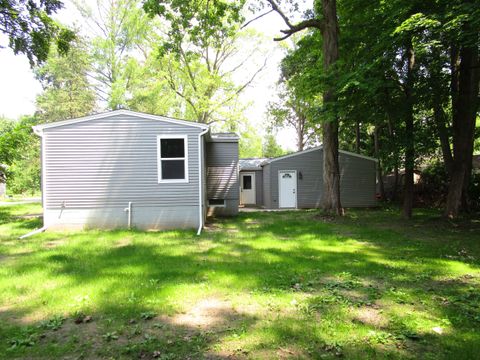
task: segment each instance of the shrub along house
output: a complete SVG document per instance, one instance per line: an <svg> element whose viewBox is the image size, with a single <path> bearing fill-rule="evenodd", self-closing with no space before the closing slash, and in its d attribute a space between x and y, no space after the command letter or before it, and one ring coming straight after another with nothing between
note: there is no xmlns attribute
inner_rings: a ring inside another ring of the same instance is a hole
<svg viewBox="0 0 480 360"><path fill-rule="evenodd" d="M240 201L242 205L255 205L270 209L287 208L316 208L321 205L323 184L323 150L321 146L272 159L241 159L239 163L240 171ZM370 207L376 205L376 159L345 151L339 150L339 161L341 177L341 202L344 207Z"/></svg>
<svg viewBox="0 0 480 360"><path fill-rule="evenodd" d="M42 139L42 196L45 227L91 227L104 228L131 227L147 229L196 228L200 232L208 212L225 215L235 215L238 211L239 198L238 169L238 137L234 134L212 134L208 125L124 110L117 110L90 116L35 126L34 131Z"/></svg>

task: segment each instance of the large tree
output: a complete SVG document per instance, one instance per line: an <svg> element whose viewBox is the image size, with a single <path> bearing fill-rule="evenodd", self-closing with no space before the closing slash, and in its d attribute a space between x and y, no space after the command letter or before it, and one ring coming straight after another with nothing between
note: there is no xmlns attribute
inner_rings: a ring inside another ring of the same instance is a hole
<svg viewBox="0 0 480 360"><path fill-rule="evenodd" d="M88 54L86 46L79 37L73 43L67 55L60 55L56 47L52 47L50 54L46 62L41 66L35 69L36 76L43 86L43 92L37 96L36 103L37 107L36 112L39 119L43 122L47 122L56 121L84 116L92 113L96 108L96 101L95 92L88 80L88 73L90 70L90 57Z"/></svg>
<svg viewBox="0 0 480 360"><path fill-rule="evenodd" d="M298 97L294 91L285 87L279 94L279 100L269 104L268 113L271 120L272 127L277 128L291 128L295 130L296 140L296 151L302 151L307 147L317 144L320 134L320 129L321 125L312 116L312 110L309 103L305 100Z"/></svg>
<svg viewBox="0 0 480 360"><path fill-rule="evenodd" d="M339 31L336 0L323 0L314 2L315 5L313 11L308 12L307 18L295 23L291 21L277 1L273 0L266 0L272 10L276 12L283 20L287 28L280 31L284 34L274 40L280 41L286 39L298 32L308 29L313 29L320 32L322 39L323 70L331 78L327 85L323 91L323 103L324 109L322 123L323 155L323 187L322 206L323 210L339 214L343 214L343 210L340 199L340 175L338 155L339 145L338 139L339 123L338 115L335 109L335 104L337 100L337 90L335 86L335 81L330 80L335 79L335 64L339 58Z"/></svg>
<svg viewBox="0 0 480 360"><path fill-rule="evenodd" d="M150 49L149 36L156 31L152 23L141 7L140 0L97 0L96 9L90 8L86 2L76 2L77 7L85 20L85 24L88 25L91 35L89 41L89 50L91 54L92 66L91 72L98 99L109 109L116 109L126 107L129 99L130 84L138 66L139 61L145 61Z"/></svg>
<svg viewBox="0 0 480 360"><path fill-rule="evenodd" d="M211 124L224 129L235 129L234 123L243 110L239 102L239 95L251 84L266 65L266 59L262 51L261 37L253 31L240 29L242 18L240 14L242 4L219 1L214 3L199 1L146 1L144 6L147 12L153 16L158 16L166 26L167 30L166 36L159 40L160 46L159 56L163 58L166 71L162 73L170 87L183 101L187 107L186 117L202 123Z"/></svg>
<svg viewBox="0 0 480 360"><path fill-rule="evenodd" d="M30 0L19 0L17 1L0 1L0 32L4 33L9 38L9 47L17 54L21 53L27 56L32 67L36 64L41 63L47 59L51 43L55 42L59 51L64 54L69 50L69 45L75 36L71 30L61 26L53 20L52 15L63 7L62 1L56 0L44 0L40 1Z"/></svg>
<svg viewBox="0 0 480 360"><path fill-rule="evenodd" d="M448 10L446 20L450 23L457 24L452 35L455 41L451 47L451 72L452 80L451 84L452 110L452 129L453 159L451 169L451 178L445 211L446 217L458 217L464 199L464 207L468 207L468 191L471 174L475 137L475 129L479 106L480 56L479 50L480 44L480 36L479 32L480 22L480 9L475 1L465 0L446 4Z"/></svg>

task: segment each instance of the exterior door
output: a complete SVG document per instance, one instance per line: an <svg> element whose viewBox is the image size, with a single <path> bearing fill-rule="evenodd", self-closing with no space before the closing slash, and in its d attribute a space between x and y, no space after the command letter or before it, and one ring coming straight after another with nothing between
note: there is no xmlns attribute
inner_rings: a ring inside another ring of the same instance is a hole
<svg viewBox="0 0 480 360"><path fill-rule="evenodd" d="M245 205L249 204L250 205L256 204L256 200L255 177L255 173L241 173L241 190L240 203Z"/></svg>
<svg viewBox="0 0 480 360"><path fill-rule="evenodd" d="M279 208L297 208L297 178L295 170L280 170L279 173Z"/></svg>

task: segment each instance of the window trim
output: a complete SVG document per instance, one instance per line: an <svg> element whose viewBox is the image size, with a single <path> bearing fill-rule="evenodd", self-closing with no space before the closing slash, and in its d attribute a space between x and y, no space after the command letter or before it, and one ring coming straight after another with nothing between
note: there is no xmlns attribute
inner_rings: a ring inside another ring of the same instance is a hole
<svg viewBox="0 0 480 360"><path fill-rule="evenodd" d="M158 183L189 183L189 179L188 146L188 135L176 134L169 134L167 135L157 135L157 169ZM161 155L161 139L184 139L184 157L170 158L166 158L162 160ZM184 160L185 169L184 179L162 179L162 161L170 161L168 160Z"/></svg>
<svg viewBox="0 0 480 360"><path fill-rule="evenodd" d="M224 208L226 207L226 199L208 199L208 207L215 208L215 207ZM210 201L212 200L216 200L223 201L223 204L211 204Z"/></svg>

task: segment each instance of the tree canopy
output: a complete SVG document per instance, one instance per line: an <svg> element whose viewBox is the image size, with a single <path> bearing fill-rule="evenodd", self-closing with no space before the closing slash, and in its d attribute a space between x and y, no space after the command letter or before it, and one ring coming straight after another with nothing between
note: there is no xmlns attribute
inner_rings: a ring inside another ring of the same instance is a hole
<svg viewBox="0 0 480 360"><path fill-rule="evenodd" d="M40 1L30 0L20 0L18 1L0 1L0 32L4 33L9 39L9 47L17 54L21 53L27 56L32 66L36 64L41 63L47 59L50 50L50 46L54 41L60 53L67 53L71 42L75 36L74 32L56 22L51 16L63 7L62 1L56 0L44 0Z"/></svg>

